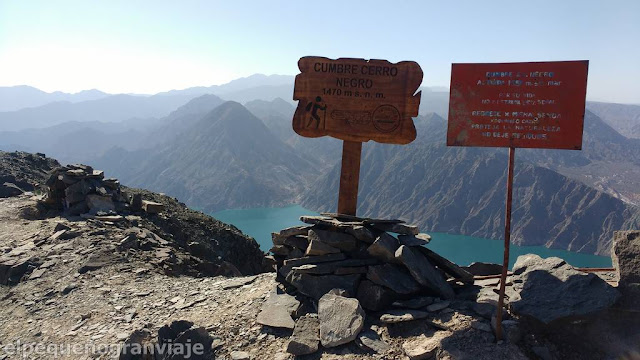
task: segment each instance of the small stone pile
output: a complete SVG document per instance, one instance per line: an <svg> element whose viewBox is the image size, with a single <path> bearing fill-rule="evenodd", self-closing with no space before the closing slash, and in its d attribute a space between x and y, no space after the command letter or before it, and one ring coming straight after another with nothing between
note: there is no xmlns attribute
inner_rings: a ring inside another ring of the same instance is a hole
<svg viewBox="0 0 640 360"><path fill-rule="evenodd" d="M473 275L423 246L429 242L431 236L420 232L417 226L409 225L400 220L387 220L363 218L334 214L323 214L326 216L303 216L300 220L309 225L292 227L272 234L273 246L271 250L277 267L278 279L286 289L294 290L306 297L313 310L306 315L298 313L298 323L294 323L290 316L297 302L283 294L274 294L257 319L263 325L295 329L288 350L297 356L317 351L319 342L325 347L334 347L358 339L359 343L369 343L368 349L380 345L370 333L359 336L364 324L365 311L378 312L392 307L408 309L429 308L431 312L446 308L456 295L452 283L473 283ZM417 310L403 311L390 310L381 317L382 322L392 323L427 317L428 313ZM319 327L319 340L309 340L308 328L315 326ZM275 306L284 303L290 306Z"/></svg>
<svg viewBox="0 0 640 360"><path fill-rule="evenodd" d="M121 189L119 181L114 178L105 178L103 170L95 170L90 166L79 164L54 168L46 182L46 196L43 202L48 205L62 209L69 215L75 216L80 215L86 218L102 217L106 220L118 220L118 213L143 210L151 213L160 213L163 209L162 204L142 200L139 194L130 198Z"/></svg>

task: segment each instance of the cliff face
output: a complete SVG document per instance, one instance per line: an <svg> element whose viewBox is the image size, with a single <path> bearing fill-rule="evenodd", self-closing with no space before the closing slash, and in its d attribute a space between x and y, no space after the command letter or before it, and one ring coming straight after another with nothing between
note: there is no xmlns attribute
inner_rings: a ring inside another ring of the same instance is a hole
<svg viewBox="0 0 640 360"><path fill-rule="evenodd" d="M358 210L359 215L377 217L400 217L418 225L428 231L448 232L488 238L502 239L504 229L504 207L506 188L507 155L505 149L451 148L426 141L429 136L439 136L438 127L424 133L426 138L406 146L395 146L367 143L363 149ZM541 245L581 252L609 254L613 230L628 229L640 226L638 209L615 198L551 170L520 161L517 150L514 183L514 200L512 218L512 241L519 245ZM302 205L314 210L335 210L339 185L339 164L319 179L303 198Z"/></svg>

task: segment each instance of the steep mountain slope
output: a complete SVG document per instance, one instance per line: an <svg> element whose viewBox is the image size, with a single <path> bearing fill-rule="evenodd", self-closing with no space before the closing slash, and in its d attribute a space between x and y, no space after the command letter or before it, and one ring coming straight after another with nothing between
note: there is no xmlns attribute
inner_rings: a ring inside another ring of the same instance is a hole
<svg viewBox="0 0 640 360"><path fill-rule="evenodd" d="M632 138L640 139L640 105L619 104L613 103L594 102L590 101L586 105L587 109L593 112L621 134L627 137Z"/></svg>
<svg viewBox="0 0 640 360"><path fill-rule="evenodd" d="M115 173L126 184L134 186L142 185L153 190L160 191L179 198L190 206L209 212L228 208L257 207L291 203L307 184L304 175L318 174L312 163L299 157L294 150L275 137L263 123L239 103L227 102L216 108L191 127L170 141L149 150L130 152L114 149L97 162L98 166Z"/></svg>
<svg viewBox="0 0 640 360"><path fill-rule="evenodd" d="M362 215L379 217L398 216L421 225L425 230L455 233L491 238L502 238L507 159L504 150L473 148L447 148L442 141L436 143L430 142L446 134L443 128L444 120L432 114L430 119L418 118L417 125L421 138L406 147L368 143L363 148L358 212ZM520 161L523 156L517 156L514 195L512 239L518 245L539 245L576 251L603 254L608 253L613 230L640 227L639 209L553 171ZM339 176L339 164L327 174L321 177L303 197L302 205L314 210L336 210Z"/></svg>
<svg viewBox="0 0 640 360"><path fill-rule="evenodd" d="M613 196L636 205L640 204L640 140L627 138L623 136L590 111L586 111L584 123L583 150L579 151L527 149L519 150L525 160L537 165L547 167L595 188L606 192Z"/></svg>
<svg viewBox="0 0 640 360"><path fill-rule="evenodd" d="M76 103L62 102L57 102L33 108L28 108L17 111L7 112L0 112L0 131L13 131L32 128L42 128L70 121L87 122L85 121L116 122L136 118L163 117L195 97L194 95L150 96L113 95L100 99Z"/></svg>
<svg viewBox="0 0 640 360"><path fill-rule="evenodd" d="M292 126L292 120L295 110L295 106L279 98L270 101L256 100L249 102L245 105L250 111L264 122L271 132L284 142L294 148L297 153L313 162L321 170L327 169L340 160L342 145L342 141L330 137L312 138L308 138L302 137L295 133Z"/></svg>
<svg viewBox="0 0 640 360"><path fill-rule="evenodd" d="M67 101L72 103L84 101L95 100L109 96L110 95L95 89L91 90L86 90L71 94L57 91L52 93L48 93L30 86L20 85L22 86L0 87L0 111L15 111L25 108L42 106L49 103L61 101Z"/></svg>

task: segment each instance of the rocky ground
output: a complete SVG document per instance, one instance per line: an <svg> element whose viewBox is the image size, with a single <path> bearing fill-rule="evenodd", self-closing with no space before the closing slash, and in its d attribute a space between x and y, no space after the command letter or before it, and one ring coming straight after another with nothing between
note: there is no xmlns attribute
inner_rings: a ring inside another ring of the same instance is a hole
<svg viewBox="0 0 640 360"><path fill-rule="evenodd" d="M440 297L422 295L375 310L362 310L356 299L339 292L312 297L321 284L293 281L293 288L269 270L274 263L264 256L253 239L246 237L236 228L189 209L175 199L159 194L123 187L111 196L141 199L163 204L159 214L134 209L126 203L120 204L116 214L80 216L42 205L43 195L18 189L19 195L0 198L0 359L174 359L182 357L133 357L122 353L123 346L147 342L206 343L207 354L197 359L463 359L639 359L640 321L636 298L626 298L625 307L606 308L619 291L593 276L585 277L559 260L524 257L508 280L511 307L523 314L513 318L506 312L505 341L495 342L491 323L498 284L498 279L477 277L471 282L448 279L455 293L442 292ZM621 233L616 252L620 258L625 289L638 290L636 255L640 252L639 233ZM47 180L46 171L37 170L44 164L59 166L40 155L17 154L20 164L12 168L15 175L38 173L37 179L23 176L35 191ZM573 304L541 309L535 303L541 299L565 299L564 294L585 291L603 294L583 301L572 297ZM321 233L316 231L317 241L305 257L313 257L329 250ZM293 275L316 274L327 264L296 266ZM296 357L292 353L314 344L318 350ZM372 270L360 265L359 270L341 268L331 269L347 274ZM358 327L347 341L335 332ZM617 275L602 273L600 277L617 286ZM280 251L296 252L285 236ZM281 304L295 304L295 310L277 313ZM335 344L318 347L317 326L321 337ZM578 312L599 307L606 310L584 316ZM525 295L530 289L542 286L541 296ZM546 277L551 273L562 282L554 284ZM344 309L357 313L356 317L342 316ZM372 289L377 277L368 276L368 286ZM73 167L58 173L82 173ZM282 267L287 265L283 255L276 261ZM422 239L404 238L405 245L416 241ZM441 263L438 269L458 270ZM90 192L100 192L100 186L94 186ZM320 280L314 275L306 279Z"/></svg>
<svg viewBox="0 0 640 360"><path fill-rule="evenodd" d="M246 351L252 359L293 358L285 352L291 332L259 325L256 320L262 305L276 287L275 273L241 277L195 277L166 274L159 265L142 256L128 256L118 249L118 244L125 236L126 229L120 224L55 217L39 220L27 220L22 216L32 212L37 202L29 195L0 199L0 246L6 258L28 256L34 266L18 284L0 286L0 359L18 358L11 352L13 345L34 343L52 346L81 345L97 351L120 345L135 330L146 328L155 333L162 326L177 320L189 320L206 329L213 338L216 358L230 358L233 351ZM403 346L407 341L420 339L436 330L422 321L386 326L374 318L366 320L365 326L375 330L390 347L384 354L374 355L353 343L304 357L311 359L405 359ZM450 338L448 344L456 351L485 354L487 359L499 358L510 359L525 358L515 345L496 345L491 334L472 326L477 317L450 310L434 314L449 331L439 331ZM92 255L102 251L123 255L120 260L86 265ZM66 354L63 358L83 359L96 358L113 358L113 353L102 355L86 354ZM48 358L36 353L27 358ZM54 239L55 235L68 227L66 232Z"/></svg>

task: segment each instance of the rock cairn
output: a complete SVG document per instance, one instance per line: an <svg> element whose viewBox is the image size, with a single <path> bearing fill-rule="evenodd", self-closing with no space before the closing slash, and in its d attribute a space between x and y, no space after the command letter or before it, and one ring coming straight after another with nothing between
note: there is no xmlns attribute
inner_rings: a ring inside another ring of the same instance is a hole
<svg viewBox="0 0 640 360"><path fill-rule="evenodd" d="M46 182L46 196L43 202L48 205L63 209L67 214L76 216L80 215L86 218L94 218L115 221L120 220L119 213L144 210L150 213L160 213L163 209L162 204L144 200L138 195L129 198L121 188L119 181L114 178L105 178L102 170L94 170L91 166L78 164L54 168Z"/></svg>
<svg viewBox="0 0 640 360"><path fill-rule="evenodd" d="M433 311L444 310L456 296L452 282L473 283L473 275L423 246L429 242L431 236L420 232L417 226L407 224L403 221L362 218L335 214L322 214L325 216L303 216L300 220L308 225L291 227L272 234L273 246L271 250L277 270L277 278L284 288L302 295L310 310L305 312L304 307L296 308L301 303L283 292L272 294L258 318L259 323L270 326L294 329L288 348L289 352L296 355L314 353L320 345L328 348L338 346L355 340L359 346L369 349L385 348L385 344L368 330L362 331L366 314L388 310L380 318L383 323L393 323L427 317L428 312L417 310L428 307ZM291 315L300 317L297 323L292 320ZM284 303L288 306L276 306Z"/></svg>
<svg viewBox="0 0 640 360"><path fill-rule="evenodd" d="M303 355L353 342L366 351L385 354L389 346L380 335L380 326L418 320L436 331L429 336L407 341L401 347L409 359L424 359L433 357L444 339L450 337L458 325L442 322L442 315L462 312L478 336L494 340L501 266L494 264L475 263L468 267L460 267L424 246L430 241L430 235L419 232L418 227L396 220L371 219L327 213L322 216L304 216L300 219L307 224L288 228L273 234L272 260L276 266L279 285L264 303L256 321L262 325L293 330L286 350L291 354ZM558 258L543 259L535 255L525 255L518 258L512 273L507 278L505 308L503 313L502 332L507 343L519 343L523 332L517 318L524 317L541 324L591 314L611 306L619 296L617 291L599 277L576 270Z"/></svg>

